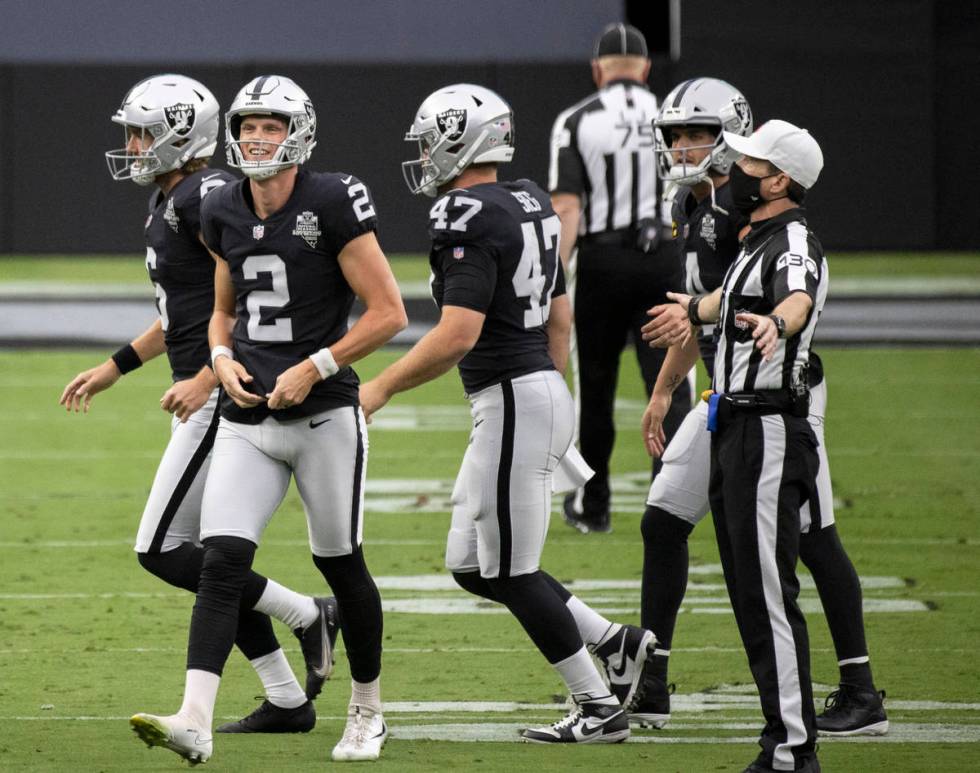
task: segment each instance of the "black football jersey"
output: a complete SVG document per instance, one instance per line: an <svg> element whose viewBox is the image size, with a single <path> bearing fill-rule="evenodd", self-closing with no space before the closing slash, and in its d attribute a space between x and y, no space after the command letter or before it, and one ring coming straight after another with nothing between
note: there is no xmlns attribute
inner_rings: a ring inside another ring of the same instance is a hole
<svg viewBox="0 0 980 773"><path fill-rule="evenodd" d="M475 310L487 315L476 346L458 363L465 390L471 394L499 382L537 371L555 369L548 350L547 322L553 297L565 294L565 284L557 249L561 225L546 193L530 180L490 183L451 191L439 198L430 210L432 293L437 306L453 305Z"/></svg>
<svg viewBox="0 0 980 773"><path fill-rule="evenodd" d="M151 196L145 234L147 249L146 264L150 279L155 288L156 302L165 336L168 356L174 381L192 377L209 362L208 327L214 304L214 260L199 239L201 202L208 193L236 179L224 171L205 168L184 178L165 196L159 189Z"/></svg>
<svg viewBox="0 0 980 773"><path fill-rule="evenodd" d="M247 388L262 396L273 391L277 376L322 348L330 346L346 334L354 295L342 272L337 257L349 241L378 227L375 209L368 188L353 175L314 172L300 168L291 197L281 209L263 221L255 215L247 178L209 196L202 211L202 232L209 247L228 263L236 294L236 322L232 333L235 356L255 379ZM270 411L265 404L244 410L224 395L221 408L223 416L235 422L256 423L271 415L279 420L294 419L336 407L358 404L359 379L351 367L344 367L336 374L316 384L302 404L283 410Z"/></svg>
<svg viewBox="0 0 980 773"><path fill-rule="evenodd" d="M672 207L673 231L676 235L685 271L685 292L692 295L709 293L721 285L728 269L740 251L738 233L748 220L734 208L728 183L715 190L715 205L724 212L712 206L710 194L699 202L688 187L679 188ZM699 348L709 376L712 376L716 344L716 338L712 325L705 325L699 335Z"/></svg>

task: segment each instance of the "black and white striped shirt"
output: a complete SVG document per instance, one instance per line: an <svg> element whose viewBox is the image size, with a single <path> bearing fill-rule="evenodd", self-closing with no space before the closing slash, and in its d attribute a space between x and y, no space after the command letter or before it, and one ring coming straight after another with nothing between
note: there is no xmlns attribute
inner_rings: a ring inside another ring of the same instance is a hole
<svg viewBox="0 0 980 773"><path fill-rule="evenodd" d="M813 335L826 298L829 280L826 259L819 241L807 227L803 208L794 208L767 220L755 223L742 243L742 249L726 275L723 285L720 313L720 333L715 362L713 388L718 393L797 388L806 385L806 371ZM813 301L806 323L799 333L777 341L777 350L770 361L764 362L748 325L735 321L736 315L744 312L767 315L788 296L796 292L805 292Z"/></svg>
<svg viewBox="0 0 980 773"><path fill-rule="evenodd" d="M580 233L587 234L624 229L636 226L639 220L657 216L657 179L652 122L658 112L657 98L643 85L633 80L623 79L610 82L596 93L561 113L553 126L549 172L549 191L571 193L581 196L584 215L580 224Z"/></svg>

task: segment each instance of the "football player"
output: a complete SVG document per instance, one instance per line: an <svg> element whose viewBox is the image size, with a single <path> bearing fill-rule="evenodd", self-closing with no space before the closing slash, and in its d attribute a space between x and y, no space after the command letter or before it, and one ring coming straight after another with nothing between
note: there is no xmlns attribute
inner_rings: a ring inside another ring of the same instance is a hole
<svg viewBox="0 0 980 773"><path fill-rule="evenodd" d="M497 165L511 160L514 151L512 109L495 93L478 85L458 84L435 91L421 104L405 139L418 145L419 157L402 165L410 192L437 197L430 211L432 289L441 320L403 357L361 388L361 405L368 418L396 394L436 378L457 365L471 405L473 429L452 496L453 509L445 562L459 585L469 592L506 605L566 684L576 705L570 715L548 727L524 730L523 740L538 743L607 743L624 741L630 728L622 706L631 699L655 640L653 633L631 626L609 623L538 567L550 517L553 474L571 445L574 428L574 404L564 381L571 314L558 253L560 224L547 194L531 181L497 182ZM598 655L610 679L607 688L588 652ZM568 488L585 483L585 475Z"/></svg>
<svg viewBox="0 0 980 773"><path fill-rule="evenodd" d="M208 169L219 129L219 104L209 90L200 83L182 75L166 74L141 80L126 95L112 120L125 130L125 147L105 153L112 178L153 187L145 229L147 269L154 288L159 317L145 332L105 362L76 376L66 387L59 401L70 411L88 411L94 395L112 386L120 377L166 351L174 382L160 400L161 407L174 415L171 434L140 522L135 548L141 566L174 586L197 592L203 554L199 539L202 494L217 426L218 381L210 367L207 331L214 298L214 262L200 239L200 208L203 197L234 179L225 171ZM332 644L336 631L334 600L305 597L253 572L247 578L236 642L255 668L265 688L266 701L247 718L220 728L226 732L293 732L311 730L316 720L312 703L333 665ZM300 635L308 670L306 692L300 687L274 635L267 614L283 621Z"/></svg>
<svg viewBox="0 0 980 773"><path fill-rule="evenodd" d="M686 256L688 295L709 293L721 285L726 272L739 253L739 232L749 222L734 206L727 176L738 155L726 145L724 130L746 137L752 132L752 113L743 95L729 83L713 78L696 78L679 84L666 99L654 124L656 149L663 178L679 186L673 199L673 219L678 241ZM707 404L699 400L665 450L661 423L671 400L672 386L667 376L658 382L642 421L645 443L652 456L662 455L663 470L651 486L641 526L645 546L642 591L642 624L657 629L660 643L639 696L631 708L632 718L662 728L670 716L667 669L673 631L686 588L688 564L687 536L707 513L711 434L706 431ZM812 574L832 633L840 671L840 688L829 697L827 710L816 719L818 731L826 735L883 734L889 729L881 695L874 687L865 639L859 578L836 532L829 467L823 437L826 391L820 359L811 351L808 375L811 398L809 422L820 445L816 495L801 509L800 557ZM716 342L712 325L706 325L680 347L671 348L663 373L670 374L696 361L699 351L710 378L713 372ZM682 335L688 330L687 316L679 308L669 307L662 316L645 328L664 336L671 317Z"/></svg>
<svg viewBox="0 0 980 773"><path fill-rule="evenodd" d="M398 288L376 236L377 217L368 187L351 174L314 172L301 168L316 145L316 114L308 95L288 77L271 75L254 78L240 90L225 117L228 164L243 171L245 178L215 190L206 199L200 216L204 241L217 256L214 311L210 324L211 356L223 389L213 460L204 493L201 534L205 552L197 601L191 619L184 701L176 716L137 715L131 720L135 730L151 744L166 746L192 761L210 757L213 708L222 670L232 645L240 601L262 533L284 496L293 475L306 512L313 561L334 592L351 669L352 691L346 729L331 753L334 760L377 759L387 734L380 698L382 619L380 596L366 566L361 545L367 437L358 401L358 379L350 364L381 346L408 323ZM348 317L356 294L367 309L349 330Z"/></svg>

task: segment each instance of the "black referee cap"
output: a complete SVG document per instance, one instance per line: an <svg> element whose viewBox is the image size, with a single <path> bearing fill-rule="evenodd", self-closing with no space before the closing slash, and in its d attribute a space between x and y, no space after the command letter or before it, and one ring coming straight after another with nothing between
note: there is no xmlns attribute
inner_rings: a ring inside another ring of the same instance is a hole
<svg viewBox="0 0 980 773"><path fill-rule="evenodd" d="M612 23L607 25L596 41L592 58L597 59L604 56L615 55L626 55L648 57L647 45L643 34L634 26L621 23Z"/></svg>

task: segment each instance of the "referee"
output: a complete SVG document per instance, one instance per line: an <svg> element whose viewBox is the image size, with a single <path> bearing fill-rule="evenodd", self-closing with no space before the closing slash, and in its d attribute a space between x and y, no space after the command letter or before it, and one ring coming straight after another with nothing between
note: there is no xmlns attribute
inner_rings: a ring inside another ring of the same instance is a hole
<svg viewBox="0 0 980 773"><path fill-rule="evenodd" d="M615 439L613 411L621 351L631 335L648 396L653 388L666 352L648 347L641 340L640 328L648 320L646 310L665 301L667 291L683 286L682 266L676 251L661 242L652 120L658 115L658 100L645 86L650 68L646 41L638 29L619 23L608 25L595 42L591 71L599 91L559 114L552 132L549 183L553 206L561 220L560 253L568 274L574 277L574 335L572 361L576 387L579 447L585 460L596 473L583 489L569 495L563 504L566 522L584 532L610 532L609 462ZM663 425L669 440L690 406L689 386L684 382Z"/></svg>
<svg viewBox="0 0 980 773"><path fill-rule="evenodd" d="M723 569L737 623L759 693L766 724L760 740L761 754L745 771L819 771L806 622L797 602L799 584L795 571L799 549L801 505L813 494L818 466L817 442L807 419L809 349L828 288L826 259L815 235L808 229L801 204L823 167L822 151L808 132L784 121L772 120L748 137L725 131L723 140L742 157L731 170L730 183L733 206L750 219L739 254L718 291L702 296L670 295L685 306L692 323L720 322L707 429L713 430L709 497Z"/></svg>

